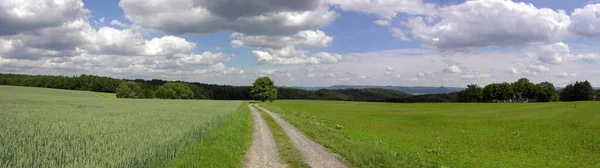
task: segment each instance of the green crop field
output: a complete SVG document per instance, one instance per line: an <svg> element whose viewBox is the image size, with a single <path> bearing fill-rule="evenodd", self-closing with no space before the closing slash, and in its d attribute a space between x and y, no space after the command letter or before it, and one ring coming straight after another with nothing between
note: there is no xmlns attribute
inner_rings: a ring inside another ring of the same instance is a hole
<svg viewBox="0 0 600 168"><path fill-rule="evenodd" d="M240 109L241 101L160 100L107 99L93 92L75 91L22 87L0 86L0 167L157 167L168 164L173 160L187 160L176 157L195 154L186 148L214 150L210 157L218 158L225 162L234 162L230 165L240 165L251 138L251 120L247 110ZM231 134L229 140L223 141L222 136L211 132L219 132L224 130ZM214 143L229 148L225 149L215 147ZM203 143L197 143L201 138Z"/></svg>
<svg viewBox="0 0 600 168"><path fill-rule="evenodd" d="M110 93L98 92L94 92L106 98L117 98L116 95L116 93Z"/></svg>
<svg viewBox="0 0 600 168"><path fill-rule="evenodd" d="M600 167L600 102L577 102L510 104L461 104L455 103L419 104L400 104L321 101L277 101L273 103L262 103L265 107L279 113L311 138L345 157L349 162L358 167Z"/></svg>

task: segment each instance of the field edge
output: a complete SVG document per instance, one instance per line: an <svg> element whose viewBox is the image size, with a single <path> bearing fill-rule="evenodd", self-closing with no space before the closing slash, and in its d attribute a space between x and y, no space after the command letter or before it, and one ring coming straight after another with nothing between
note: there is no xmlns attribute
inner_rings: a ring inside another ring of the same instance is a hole
<svg viewBox="0 0 600 168"><path fill-rule="evenodd" d="M215 127L207 132L199 139L188 146L183 153L175 158L170 162L164 165L163 167L214 167L241 167L245 158L245 154L251 143L253 123L251 114L247 108L248 102L245 102L240 104L236 111L220 119Z"/></svg>

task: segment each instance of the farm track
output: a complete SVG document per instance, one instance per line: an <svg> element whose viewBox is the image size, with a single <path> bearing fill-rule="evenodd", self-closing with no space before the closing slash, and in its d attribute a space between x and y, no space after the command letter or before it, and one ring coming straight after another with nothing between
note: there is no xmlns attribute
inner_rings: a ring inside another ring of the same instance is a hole
<svg viewBox="0 0 600 168"><path fill-rule="evenodd" d="M310 139L289 123L283 119L277 114L270 111L260 106L254 105L258 108L269 114L283 129L290 139L292 143L300 152L305 161L309 165L314 168L343 168L348 167L337 159L335 155L326 151L324 147Z"/></svg>
<svg viewBox="0 0 600 168"><path fill-rule="evenodd" d="M250 105L248 105L253 116L254 124L254 128L251 145L249 151L247 152L246 159L244 163L244 168L273 168L288 167L281 163L278 152L277 147L270 129L266 122L263 118L259 111Z"/></svg>

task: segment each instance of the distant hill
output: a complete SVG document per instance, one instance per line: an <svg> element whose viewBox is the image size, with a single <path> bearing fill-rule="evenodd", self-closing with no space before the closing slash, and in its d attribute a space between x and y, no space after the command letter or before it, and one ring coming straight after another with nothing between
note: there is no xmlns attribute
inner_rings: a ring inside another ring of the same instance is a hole
<svg viewBox="0 0 600 168"><path fill-rule="evenodd" d="M326 89L330 90L343 89L359 89L374 88L392 90L403 92L411 94L431 94L448 93L457 92L462 90L465 88L451 87L429 87L415 86L411 87L403 86L380 86L360 85L333 85L335 86L323 87L292 87L295 88L305 90L313 90Z"/></svg>
<svg viewBox="0 0 600 168"><path fill-rule="evenodd" d="M392 99L399 99L412 96L412 95L404 92L392 90L376 88L350 89L335 89L331 90L327 89L311 90L304 90L295 88L291 88L280 87L278 90L278 99L303 99L326 100L332 100L355 101L388 101Z"/></svg>

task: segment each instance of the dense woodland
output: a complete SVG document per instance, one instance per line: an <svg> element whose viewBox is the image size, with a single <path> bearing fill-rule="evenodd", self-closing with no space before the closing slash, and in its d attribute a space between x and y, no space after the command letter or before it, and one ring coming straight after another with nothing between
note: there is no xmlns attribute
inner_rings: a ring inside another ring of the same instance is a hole
<svg viewBox="0 0 600 168"><path fill-rule="evenodd" d="M513 83L498 83L490 84L482 88L476 85L469 85L467 89L459 92L443 94L413 95L398 91L374 88L356 89L343 89L335 90L323 89L310 91L279 86L277 95L278 99L336 100L351 101L402 102L530 102L569 101L591 100L600 98L600 92L593 90L590 83L586 81L568 85L561 91L556 91L552 83L546 82L535 84L530 82L525 77ZM0 74L0 85L39 87L74 90L79 90L114 93L121 98L132 98L151 99L155 98L166 99L202 99L225 100L251 100L250 92L251 86L235 86L208 84L194 82L135 79L136 80L120 79L90 75L68 76L30 75L12 74Z"/></svg>

